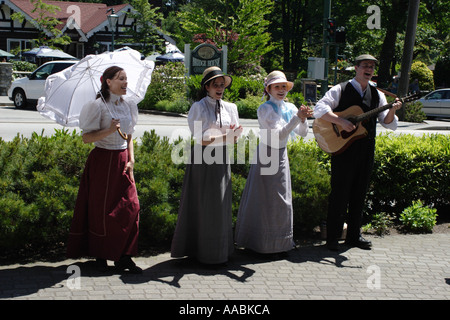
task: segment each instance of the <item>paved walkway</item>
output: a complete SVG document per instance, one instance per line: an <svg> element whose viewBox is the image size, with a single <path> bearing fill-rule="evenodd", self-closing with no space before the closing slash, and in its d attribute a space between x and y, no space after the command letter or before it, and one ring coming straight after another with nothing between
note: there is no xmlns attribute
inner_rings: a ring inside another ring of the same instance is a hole
<svg viewBox="0 0 450 320"><path fill-rule="evenodd" d="M168 253L147 257L138 257L134 260L144 270L142 275L122 274L114 272L111 262L110 272L103 274L96 271L91 260L66 260L58 262L37 262L23 265L17 264L0 266L0 299L26 300L45 299L107 299L130 300L140 299L155 300L201 300L206 302L213 300L322 300L342 299L347 300L411 299L450 300L450 233L418 235L392 235L381 238L370 236L375 248L369 251L353 248L335 253L327 250L323 243L301 247L278 259L268 259L240 250L236 251L228 265L219 267L208 267L187 259L173 260Z"/></svg>

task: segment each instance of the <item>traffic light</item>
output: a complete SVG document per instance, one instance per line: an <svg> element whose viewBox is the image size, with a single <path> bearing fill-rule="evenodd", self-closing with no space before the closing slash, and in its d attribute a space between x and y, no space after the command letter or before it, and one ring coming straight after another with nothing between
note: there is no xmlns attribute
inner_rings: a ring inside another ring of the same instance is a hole
<svg viewBox="0 0 450 320"><path fill-rule="evenodd" d="M335 34L335 42L338 43L345 43L346 39L346 35L345 28L343 27L338 27Z"/></svg>
<svg viewBox="0 0 450 320"><path fill-rule="evenodd" d="M328 19L327 20L327 26L328 38L328 42L335 42L336 32L336 22L334 18L330 18Z"/></svg>

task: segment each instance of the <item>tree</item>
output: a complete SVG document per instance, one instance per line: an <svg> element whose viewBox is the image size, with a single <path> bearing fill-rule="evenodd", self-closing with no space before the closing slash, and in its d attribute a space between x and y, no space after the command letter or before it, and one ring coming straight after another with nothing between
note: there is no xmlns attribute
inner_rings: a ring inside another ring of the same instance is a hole
<svg viewBox="0 0 450 320"><path fill-rule="evenodd" d="M275 39L281 40L283 63L283 69L286 71L298 71L302 61L306 59L304 49L309 45L313 46L317 43L317 53L320 53L322 32L322 1L288 0L279 0L274 2L276 3L275 16L273 20L272 27L274 29ZM317 56L315 53L313 56Z"/></svg>
<svg viewBox="0 0 450 320"><path fill-rule="evenodd" d="M57 6L44 3L42 0L30 0L34 7L31 12L33 13L37 12L38 18L34 22L39 32L38 38L34 39L33 40L36 46L40 46L45 45L50 47L55 48L55 45L67 45L71 43L70 37L66 35L63 36L61 31L55 27L61 23L55 16L57 11L61 11L61 9ZM24 16L20 13L15 13L11 15L11 19L15 20L19 20L21 23L24 19Z"/></svg>
<svg viewBox="0 0 450 320"><path fill-rule="evenodd" d="M160 30L156 25L164 16L159 11L159 7L152 8L152 5L146 0L131 0L131 4L134 10L127 14L129 18L134 19L135 21L132 27L126 29L124 33L131 37L119 41L123 43L130 42L137 43L140 47L139 50L142 54L147 55L154 51L161 51L164 41L159 34Z"/></svg>
<svg viewBox="0 0 450 320"><path fill-rule="evenodd" d="M234 1L218 0L211 4L210 1L196 1L184 7L184 10L178 13L182 27L187 33L194 35L195 41L212 43L219 47L226 45L228 46L228 68L230 73L240 75L259 73L260 62L263 55L274 48L270 43L270 35L267 31L269 21L265 19L267 15L271 13L273 5L271 0L248 0ZM194 39L190 41L193 43Z"/></svg>

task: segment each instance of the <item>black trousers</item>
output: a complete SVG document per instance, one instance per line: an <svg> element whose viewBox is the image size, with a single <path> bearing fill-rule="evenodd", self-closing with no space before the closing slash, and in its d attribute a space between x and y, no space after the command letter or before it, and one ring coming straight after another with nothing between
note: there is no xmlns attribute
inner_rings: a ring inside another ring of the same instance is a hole
<svg viewBox="0 0 450 320"><path fill-rule="evenodd" d="M364 138L354 142L349 148L342 153L331 157L331 192L329 197L329 201L327 223L327 241L334 241L340 238L345 220L347 221L347 240L351 241L359 239L363 211L367 192L373 167L374 161L375 139Z"/></svg>

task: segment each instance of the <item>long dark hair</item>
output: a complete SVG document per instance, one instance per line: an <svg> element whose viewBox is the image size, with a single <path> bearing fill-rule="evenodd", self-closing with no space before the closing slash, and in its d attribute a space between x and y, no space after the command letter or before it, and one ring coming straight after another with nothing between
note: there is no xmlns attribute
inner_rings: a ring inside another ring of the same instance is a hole
<svg viewBox="0 0 450 320"><path fill-rule="evenodd" d="M108 101L110 97L110 92L109 87L106 80L109 79L113 79L116 75L119 72L124 70L123 68L116 66L111 66L104 71L102 76L101 79L101 88L99 92L97 94L96 99L100 98L102 95L106 102L107 101Z"/></svg>

